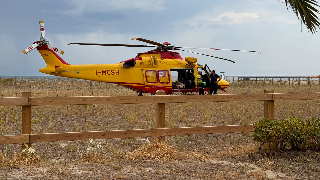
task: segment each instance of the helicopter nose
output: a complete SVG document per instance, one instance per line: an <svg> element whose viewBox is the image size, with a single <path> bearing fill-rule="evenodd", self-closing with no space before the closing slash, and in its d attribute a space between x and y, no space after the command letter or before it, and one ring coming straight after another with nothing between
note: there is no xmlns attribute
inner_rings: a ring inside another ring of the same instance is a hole
<svg viewBox="0 0 320 180"><path fill-rule="evenodd" d="M225 80L221 79L218 83L218 85L222 88L227 88L229 86L229 82L228 82Z"/></svg>

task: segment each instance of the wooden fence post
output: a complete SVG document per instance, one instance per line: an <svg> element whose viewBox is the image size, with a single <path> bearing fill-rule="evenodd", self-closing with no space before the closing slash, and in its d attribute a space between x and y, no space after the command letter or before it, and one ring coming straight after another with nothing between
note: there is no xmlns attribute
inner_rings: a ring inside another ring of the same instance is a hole
<svg viewBox="0 0 320 180"><path fill-rule="evenodd" d="M29 105L25 105L27 106L22 106L22 134L31 134L31 106ZM31 97L31 92L22 92L22 97L27 97L29 99L30 95ZM31 143L27 143L27 146L30 147L31 147ZM25 146L25 145L23 145L22 147L24 150ZM29 100L28 101L29 103Z"/></svg>
<svg viewBox="0 0 320 180"><path fill-rule="evenodd" d="M156 114L157 112L156 121L157 121L156 124L156 128L165 128L165 103L157 103L156 106ZM156 93L156 95L165 95L165 92L162 90L158 90ZM163 136L162 136L158 138L158 142L163 142L165 141L165 137Z"/></svg>
<svg viewBox="0 0 320 180"><path fill-rule="evenodd" d="M274 118L274 100L265 100L264 103L264 117L265 119L269 119L273 120ZM268 90L264 90L264 93L274 93L274 91L273 90L269 91Z"/></svg>

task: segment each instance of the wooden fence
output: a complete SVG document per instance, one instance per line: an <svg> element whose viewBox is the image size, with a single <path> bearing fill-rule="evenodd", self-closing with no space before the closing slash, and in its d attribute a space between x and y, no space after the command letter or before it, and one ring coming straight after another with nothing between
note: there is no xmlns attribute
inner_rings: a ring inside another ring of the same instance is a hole
<svg viewBox="0 0 320 180"><path fill-rule="evenodd" d="M163 92L158 92L156 96L126 96L118 97L102 96L98 97L90 96L68 97L32 97L30 92L26 92L22 93L22 97L0 97L0 106L22 106L22 135L12 135L0 136L0 144L8 144L27 143L30 147L31 143L41 142L66 141L96 139L123 138L140 137L156 137L180 135L201 134L223 133L246 132L251 132L255 129L253 125L244 125L240 126L236 125L220 126L191 127L169 128L165 128L165 103L208 102L219 102L242 101L264 101L264 118L274 119L274 101L283 100L309 100L320 99L320 93L291 93L287 94L279 93L275 93L272 91L266 91L262 94L231 94L207 95L203 96L195 95L187 95L183 96L171 95L163 95ZM31 125L31 120L32 106L57 105L79 105L102 104L139 104L141 103L149 103L156 104L156 125L155 129L144 129L124 130L102 131L78 132L32 134Z"/></svg>

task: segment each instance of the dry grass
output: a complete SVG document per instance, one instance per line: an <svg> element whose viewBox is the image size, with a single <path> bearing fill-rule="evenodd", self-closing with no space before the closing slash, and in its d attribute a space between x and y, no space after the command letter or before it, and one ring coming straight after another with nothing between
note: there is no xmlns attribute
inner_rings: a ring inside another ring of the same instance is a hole
<svg viewBox="0 0 320 180"><path fill-rule="evenodd" d="M174 148L169 146L166 144L162 142L154 142L150 144L145 144L140 147L134 151L130 153L129 154L129 158L133 160L144 160L148 159L155 160L167 161L174 160L180 160L184 159L193 160L206 160L207 158L203 155L199 153L195 152L189 153L181 152Z"/></svg>
<svg viewBox="0 0 320 180"><path fill-rule="evenodd" d="M98 179L114 179L123 177L129 179L141 179L131 171L138 172L155 179L189 178L200 179L267 179L272 175L281 179L281 177L312 178L320 175L319 164L320 160L316 152L284 153L271 154L266 152L258 151L258 145L252 141L250 134L226 134L181 136L167 137L166 144L149 144L142 138L101 140L89 141L40 143L31 145L35 150L33 157L39 157L40 162L30 160L30 156L23 156L21 152L21 145L0 145L0 167L26 167L25 172L35 171L36 167L47 168L48 175L66 178L66 173L74 173L71 179L76 178L93 177L89 172L86 177L87 168L86 164L94 169L104 169L103 176L98 176L99 171L93 175ZM48 106L32 107L32 133L41 133L77 131L98 131L118 129L132 129L139 128L146 129L155 127L155 104L150 104L129 105L86 105ZM243 124L251 124L263 118L263 102L225 102L223 103L178 103L166 104L166 127ZM52 96L136 96L137 94L131 90L111 84L85 81L83 82L22 82L18 83L6 82L0 83L0 96L12 97L21 96L21 92L30 91L33 96L41 97ZM275 106L275 116L279 119L293 117L307 118L319 116L320 112L319 100L312 101L276 101ZM228 88L228 93L240 94L251 93L262 93L266 89L281 93L296 92L320 92L320 85L275 85L235 84ZM21 134L21 107L0 107L0 135ZM253 164L260 168L248 168L245 164ZM0 171L0 180L6 172ZM75 173L76 168L81 169L81 173ZM163 167L161 171L156 171L159 167ZM296 167L303 173L298 173ZM306 166L307 170L301 171ZM96 146L100 143L101 147Z"/></svg>
<svg viewBox="0 0 320 180"><path fill-rule="evenodd" d="M13 156L9 158L7 154L0 154L0 168L6 167L15 168L21 166L26 166L35 165L39 163L41 159L40 158L39 156L35 155L33 149L31 148L25 148L25 149L18 153L14 152Z"/></svg>

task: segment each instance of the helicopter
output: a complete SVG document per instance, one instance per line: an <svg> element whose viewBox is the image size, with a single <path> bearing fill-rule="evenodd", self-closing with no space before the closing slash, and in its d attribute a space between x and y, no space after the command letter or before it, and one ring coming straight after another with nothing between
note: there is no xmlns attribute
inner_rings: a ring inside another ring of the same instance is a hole
<svg viewBox="0 0 320 180"><path fill-rule="evenodd" d="M205 82L204 91L210 91L210 73L211 71L207 65L201 65L197 63L197 58L191 57L182 58L180 54L174 51L179 50L202 55L235 63L234 61L227 59L191 51L184 49L199 49L224 50L250 52L256 52L258 51L235 50L229 49L207 48L182 47L174 46L167 42L161 43L141 38L133 38L131 39L151 44L149 45L112 44L82 43L72 43L68 44L104 46L140 47L151 47L156 49L142 53L138 53L136 57L114 64L98 64L72 65L63 60L58 54L64 54L64 51L50 44L45 39L44 21L39 21L40 29L40 40L35 42L26 49L22 51L25 55L36 48L46 63L46 67L38 70L43 73L56 76L80 79L113 83L125 86L138 92L138 95L142 95L142 93L148 93L155 94L157 90L162 90L167 94L178 92L185 94L189 92L198 92L198 86L196 77L201 70L205 72L202 76L203 82ZM225 92L230 83L222 79L218 83L218 88ZM177 78L172 77L176 74Z"/></svg>

